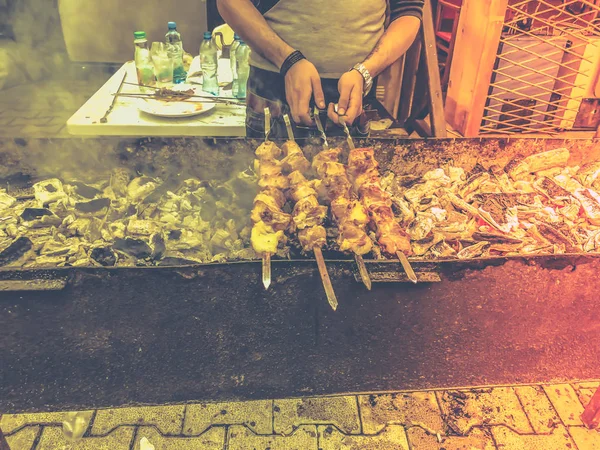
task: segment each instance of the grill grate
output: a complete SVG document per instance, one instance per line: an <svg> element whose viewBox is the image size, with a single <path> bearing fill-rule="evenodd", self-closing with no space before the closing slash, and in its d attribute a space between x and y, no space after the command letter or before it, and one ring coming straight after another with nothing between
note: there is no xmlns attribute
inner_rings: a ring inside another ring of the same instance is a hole
<svg viewBox="0 0 600 450"><path fill-rule="evenodd" d="M580 117L590 113L589 108L580 109L583 99L598 96L594 91L600 46L600 26L598 18L600 0L514 0L509 2L487 98L480 133L493 133L554 132L564 129L572 129L581 124L591 128L597 126L597 121Z"/></svg>

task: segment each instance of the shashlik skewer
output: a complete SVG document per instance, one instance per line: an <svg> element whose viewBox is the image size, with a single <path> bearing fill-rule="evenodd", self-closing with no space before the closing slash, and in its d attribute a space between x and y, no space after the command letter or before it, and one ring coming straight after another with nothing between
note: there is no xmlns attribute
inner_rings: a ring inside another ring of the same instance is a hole
<svg viewBox="0 0 600 450"><path fill-rule="evenodd" d="M338 162L341 149L327 149L320 152L313 160L312 167L320 179L320 184L322 195L329 202L333 216L338 225L339 232L338 245L340 251L352 251L354 255L364 285L370 290L372 286L371 280L361 255L368 253L372 248L372 243L366 232L366 225L369 221L368 215L362 206L357 200L352 198L351 184L347 176L345 166Z"/></svg>
<svg viewBox="0 0 600 450"><path fill-rule="evenodd" d="M392 203L389 194L382 189L378 163L375 159L373 149L367 148L351 150L348 159L348 171L354 190L359 196L361 202L369 212L371 223L375 230L377 240L383 252L389 255L394 255L398 258L410 281L417 284L417 278L406 256L412 252L409 237L396 221L391 205Z"/></svg>
<svg viewBox="0 0 600 450"><path fill-rule="evenodd" d="M286 170L292 170L288 178L291 186L290 196L295 203L292 214L294 227L298 232L298 238L304 250L314 252L322 282L330 306L335 311L338 306L338 301L333 289L321 249L326 243L326 231L322 224L327 214L327 207L319 204L315 191L311 188L303 174L310 169L310 164L297 144L294 139L290 120L288 115L283 115L288 134L288 141L282 146L286 156L283 159Z"/></svg>
<svg viewBox="0 0 600 450"><path fill-rule="evenodd" d="M271 255L277 252L278 243L285 239L284 231L289 224L291 218L281 210L285 200L283 194L279 189L285 188L287 180L281 173L281 164L277 159L281 154L281 150L272 142L267 139L270 132L270 110L265 107L265 140L256 150L255 170L260 174L259 185L262 190L255 198L251 217L253 224L251 235L251 244L256 253L261 255L262 261L262 283L267 290L271 283Z"/></svg>
<svg viewBox="0 0 600 450"><path fill-rule="evenodd" d="M372 283L362 255L354 251L355 260L363 283L368 290L371 290L372 286ZM315 106L314 112L315 120L317 127L320 132L323 139L324 145L325 150L329 150L329 146L327 140L326 135L319 116L319 109ZM351 149L354 149L354 144L351 138L347 127L342 118L341 120L342 124L347 136L348 143ZM344 232L347 236L348 231Z"/></svg>

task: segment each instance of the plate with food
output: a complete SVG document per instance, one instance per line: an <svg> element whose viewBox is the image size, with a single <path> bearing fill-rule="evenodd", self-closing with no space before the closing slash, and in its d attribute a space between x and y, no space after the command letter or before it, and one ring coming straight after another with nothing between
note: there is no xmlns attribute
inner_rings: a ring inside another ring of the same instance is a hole
<svg viewBox="0 0 600 450"><path fill-rule="evenodd" d="M140 100L138 107L141 111L155 116L171 118L181 118L194 116L205 113L213 109L216 105L206 94L189 85L177 85L170 88L162 88L158 89L151 94L148 94L146 98Z"/></svg>

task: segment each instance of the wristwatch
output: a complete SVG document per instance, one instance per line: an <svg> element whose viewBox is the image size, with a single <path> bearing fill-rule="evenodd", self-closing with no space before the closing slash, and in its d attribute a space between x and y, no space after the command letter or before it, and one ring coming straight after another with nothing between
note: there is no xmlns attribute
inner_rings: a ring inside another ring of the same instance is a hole
<svg viewBox="0 0 600 450"><path fill-rule="evenodd" d="M364 80L364 83L363 96L366 96L370 91L372 87L373 83L373 79L367 68L361 63L355 65L352 69L358 71L362 76Z"/></svg>

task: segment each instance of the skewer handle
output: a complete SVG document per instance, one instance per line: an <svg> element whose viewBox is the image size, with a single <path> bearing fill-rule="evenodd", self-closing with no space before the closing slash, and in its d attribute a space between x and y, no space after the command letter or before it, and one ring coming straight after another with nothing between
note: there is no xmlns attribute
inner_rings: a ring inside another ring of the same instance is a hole
<svg viewBox="0 0 600 450"><path fill-rule="evenodd" d="M265 106L264 110L265 122L265 142L268 141L268 137L271 131L271 113L269 108Z"/></svg>
<svg viewBox="0 0 600 450"><path fill-rule="evenodd" d="M372 290L372 282L371 280L363 259L364 258L360 255L355 253L355 261L356 261L360 276L363 283L368 290Z"/></svg>
<svg viewBox="0 0 600 450"><path fill-rule="evenodd" d="M265 290L268 290L271 284L271 253L264 253L262 259L262 280Z"/></svg>
<svg viewBox="0 0 600 450"><path fill-rule="evenodd" d="M338 306L338 301L332 286L331 282L322 253L321 248L315 246L314 252L320 274L327 298L330 305L333 310L336 311Z"/></svg>
<svg viewBox="0 0 600 450"><path fill-rule="evenodd" d="M396 254L400 262L410 281L416 284L418 282L417 277L411 265L406 256L403 252L397 250Z"/></svg>
<svg viewBox="0 0 600 450"><path fill-rule="evenodd" d="M286 114L285 113L283 117L285 123L288 136L288 139L291 141L295 141L290 119L288 115Z"/></svg>
<svg viewBox="0 0 600 450"><path fill-rule="evenodd" d="M319 131L323 140L323 147L326 149L330 148L329 147L327 140L326 134L323 127L319 114L319 110L315 105L314 110L314 118L317 128Z"/></svg>
<svg viewBox="0 0 600 450"><path fill-rule="evenodd" d="M350 149L350 150L354 150L355 149L355 145L349 131L347 124L345 123L344 116L338 115L339 124L341 125L346 135L347 142Z"/></svg>

